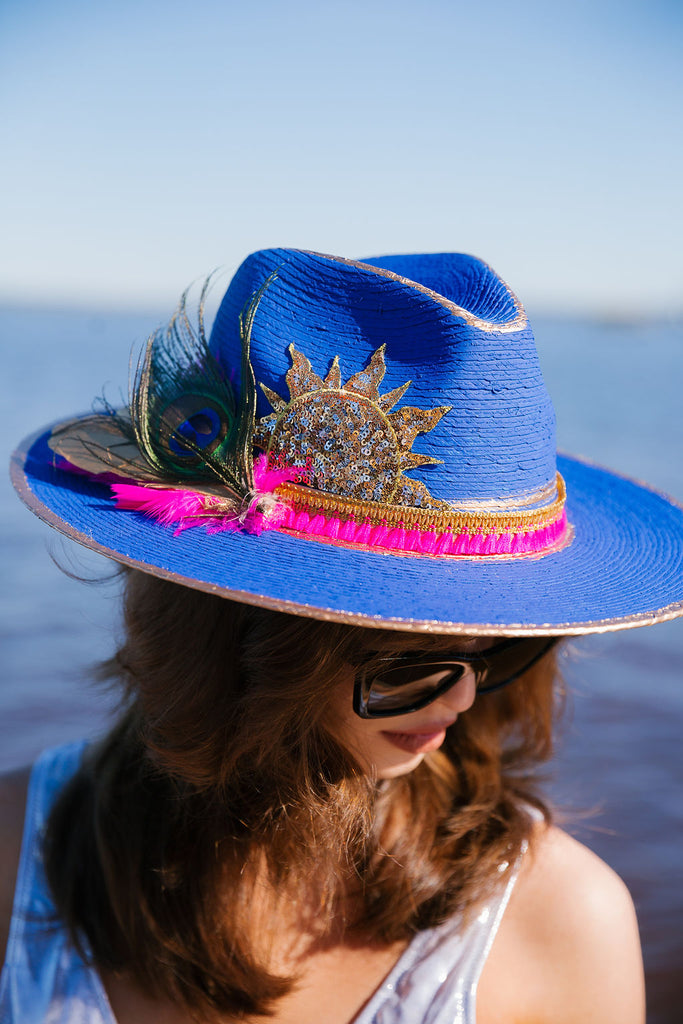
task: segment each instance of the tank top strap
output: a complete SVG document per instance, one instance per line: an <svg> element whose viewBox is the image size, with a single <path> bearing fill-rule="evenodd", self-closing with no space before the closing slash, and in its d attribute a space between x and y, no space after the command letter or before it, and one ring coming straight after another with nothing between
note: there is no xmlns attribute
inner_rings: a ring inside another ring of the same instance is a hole
<svg viewBox="0 0 683 1024"><path fill-rule="evenodd" d="M42 857L42 845L48 816L59 793L67 781L74 775L80 764L85 746L85 741L78 741L43 751L32 767L28 787L21 852L15 889L13 910L8 943L7 960L13 960L12 954L22 947L25 930L32 927L39 921L46 923L54 914L54 907L45 876Z"/></svg>
<svg viewBox="0 0 683 1024"><path fill-rule="evenodd" d="M423 1024L476 1024L476 993L479 979L515 885L528 845L525 841L505 883L466 922L458 915L441 925L416 934L396 965L356 1018L353 1024ZM511 867L507 861L498 866L501 873Z"/></svg>
<svg viewBox="0 0 683 1024"><path fill-rule="evenodd" d="M28 787L23 835L5 963L0 978L0 1021L4 1024L68 1024L115 1024L94 969L84 962L69 942L65 927L58 917L44 870L42 848L49 813L63 787L79 768L87 741L77 741L44 751L33 765Z"/></svg>
<svg viewBox="0 0 683 1024"><path fill-rule="evenodd" d="M528 841L524 840L519 854L509 873L505 886L479 909L467 929L464 955L461 960L460 998L462 1002L463 1021L474 1024L476 1017L476 994L480 977L496 936L517 880L524 857L528 850ZM447 1000L444 1013L435 1019L435 1024L447 1024L449 1009ZM502 874L510 865L504 861L497 868Z"/></svg>

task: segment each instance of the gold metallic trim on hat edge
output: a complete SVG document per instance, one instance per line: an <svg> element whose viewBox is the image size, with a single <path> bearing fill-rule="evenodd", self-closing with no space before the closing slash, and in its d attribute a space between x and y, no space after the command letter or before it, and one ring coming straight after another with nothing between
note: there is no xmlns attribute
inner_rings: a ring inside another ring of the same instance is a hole
<svg viewBox="0 0 683 1024"><path fill-rule="evenodd" d="M518 315L514 320L501 324L480 318L439 293L418 282L389 270L359 261L310 250L295 250L308 255L317 256L331 261L355 267L390 279L415 289L451 311L456 317L487 333L499 332L508 333L519 331L528 325L528 318L521 302L506 282L482 259L475 257L491 271L504 286L513 302Z"/></svg>

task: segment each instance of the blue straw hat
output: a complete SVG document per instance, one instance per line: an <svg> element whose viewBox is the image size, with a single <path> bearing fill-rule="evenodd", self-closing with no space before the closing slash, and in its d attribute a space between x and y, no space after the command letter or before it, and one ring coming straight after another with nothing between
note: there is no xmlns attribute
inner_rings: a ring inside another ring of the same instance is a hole
<svg viewBox="0 0 683 1024"><path fill-rule="evenodd" d="M511 635L588 633L652 623L683 614L683 510L658 493L604 469L556 453L553 409L541 376L533 335L520 301L486 263L462 254L392 256L358 262L299 250L272 249L253 254L241 265L223 298L207 343L201 316L194 328L183 302L168 328L152 336L138 367L128 410L110 410L60 423L28 440L13 457L12 479L23 500L40 518L86 546L144 571L247 603L334 621L425 632Z"/></svg>

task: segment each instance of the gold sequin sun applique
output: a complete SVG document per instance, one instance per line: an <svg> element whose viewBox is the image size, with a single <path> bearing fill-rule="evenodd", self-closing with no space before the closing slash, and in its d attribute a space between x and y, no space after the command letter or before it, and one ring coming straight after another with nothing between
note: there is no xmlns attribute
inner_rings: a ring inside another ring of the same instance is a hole
<svg viewBox="0 0 683 1024"><path fill-rule="evenodd" d="M367 366L342 385L338 355L324 380L314 372L308 359L290 344L291 367L286 374L289 402L264 385L260 385L274 412L260 419L256 425L255 444L267 451L269 465L300 467L306 484L323 492L357 500L420 508L445 509L447 504L432 497L424 484L405 475L411 468L442 462L436 458L410 451L417 434L430 432L452 406L441 406L429 411L409 406L390 412L410 386L411 380L382 396L378 390L385 373L384 344L374 352Z"/></svg>

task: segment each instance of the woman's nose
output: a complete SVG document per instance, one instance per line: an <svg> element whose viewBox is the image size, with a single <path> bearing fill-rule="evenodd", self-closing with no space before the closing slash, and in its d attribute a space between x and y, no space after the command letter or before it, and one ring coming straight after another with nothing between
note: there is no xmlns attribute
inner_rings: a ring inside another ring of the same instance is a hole
<svg viewBox="0 0 683 1024"><path fill-rule="evenodd" d="M452 712L460 713L469 709L474 702L476 695L476 680L475 673L469 668L457 683L439 697L435 704L441 704L447 707Z"/></svg>

